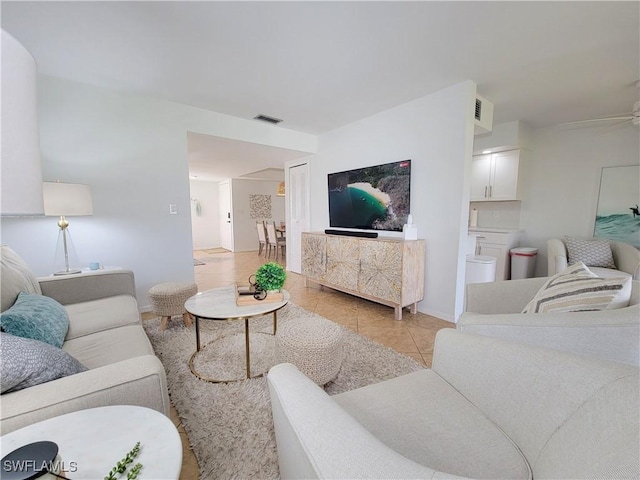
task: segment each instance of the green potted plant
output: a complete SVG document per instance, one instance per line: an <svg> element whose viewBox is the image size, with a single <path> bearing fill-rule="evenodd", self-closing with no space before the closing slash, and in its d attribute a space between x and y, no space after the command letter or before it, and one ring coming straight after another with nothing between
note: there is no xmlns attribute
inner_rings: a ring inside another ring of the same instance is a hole
<svg viewBox="0 0 640 480"><path fill-rule="evenodd" d="M256 272L255 277L255 282L260 289L268 291L279 291L284 285L286 278L286 273L283 267L277 263L273 262L264 263Z"/></svg>

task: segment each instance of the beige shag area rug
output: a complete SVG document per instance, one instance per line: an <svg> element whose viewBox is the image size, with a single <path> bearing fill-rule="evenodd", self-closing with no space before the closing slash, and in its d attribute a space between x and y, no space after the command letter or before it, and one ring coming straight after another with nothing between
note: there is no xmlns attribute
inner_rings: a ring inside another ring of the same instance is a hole
<svg viewBox="0 0 640 480"><path fill-rule="evenodd" d="M184 425L199 465L201 479L279 479L276 446L266 377L254 378L235 383L217 384L202 381L191 373L188 362L196 347L194 327L187 328L180 322L171 322L164 332L159 331L159 318L142 322L157 355L166 369L170 397L178 412ZM332 395L425 368L412 359L369 340L345 328L346 356L337 378L325 386L325 390ZM208 377L217 379L242 378L245 374L244 321L200 320L201 345L212 342L195 357L196 370ZM273 322L271 314L250 320L252 374L266 371L274 364L273 345ZM293 304L289 304L278 312L278 326L293 320L302 321L316 315Z"/></svg>

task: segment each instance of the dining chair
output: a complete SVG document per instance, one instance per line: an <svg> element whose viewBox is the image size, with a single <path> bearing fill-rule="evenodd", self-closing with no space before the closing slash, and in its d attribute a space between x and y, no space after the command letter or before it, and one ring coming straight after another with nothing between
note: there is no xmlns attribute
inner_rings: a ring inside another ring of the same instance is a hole
<svg viewBox="0 0 640 480"><path fill-rule="evenodd" d="M267 257L270 257L270 253L272 249L275 249L275 257L277 261L280 249L282 249L282 253L284 257L284 249L286 246L286 239L278 236L276 231L275 222L265 222L267 233Z"/></svg>
<svg viewBox="0 0 640 480"><path fill-rule="evenodd" d="M267 237L265 229L265 223L261 221L262 222L256 222L256 227L258 238L259 244L259 248L258 255L261 255L263 250L265 250L265 257L267 252L266 248L267 246Z"/></svg>

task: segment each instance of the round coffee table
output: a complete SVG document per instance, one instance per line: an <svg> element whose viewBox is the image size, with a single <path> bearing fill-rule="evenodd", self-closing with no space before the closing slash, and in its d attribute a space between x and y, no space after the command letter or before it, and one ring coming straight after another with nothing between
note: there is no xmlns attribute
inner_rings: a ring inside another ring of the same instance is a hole
<svg viewBox="0 0 640 480"><path fill-rule="evenodd" d="M15 450L30 443L48 440L58 444L61 468L70 479L102 479L140 441L140 450L130 467L140 462L143 466L138 477L152 479L178 479L181 471L183 452L179 433L170 419L161 413L145 407L125 405L119 405L86 409L51 418L22 428L2 436L0 441L2 457Z"/></svg>
<svg viewBox="0 0 640 480"><path fill-rule="evenodd" d="M189 366L192 373L202 380L214 383L229 383L262 376L265 372L252 376L250 361L250 348L249 319L271 313L273 314L273 336L277 330L277 311L288 303L290 296L286 290L281 290L285 299L278 302L259 302L254 305L237 306L236 301L236 286L230 286L204 291L193 296L185 302L185 309L195 317L196 343L196 350L192 355L189 361ZM245 334L245 348L246 378L223 380L209 378L199 373L194 366L194 360L197 354L208 345L201 346L199 324L200 320L244 320Z"/></svg>

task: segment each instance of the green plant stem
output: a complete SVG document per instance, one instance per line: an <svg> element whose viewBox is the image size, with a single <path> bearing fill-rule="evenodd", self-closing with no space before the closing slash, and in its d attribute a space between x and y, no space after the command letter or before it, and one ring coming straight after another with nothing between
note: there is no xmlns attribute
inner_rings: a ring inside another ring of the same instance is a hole
<svg viewBox="0 0 640 480"><path fill-rule="evenodd" d="M137 479L139 473L143 466L141 463L137 463L137 464L133 466L127 475L127 480L133 480Z"/></svg>
<svg viewBox="0 0 640 480"><path fill-rule="evenodd" d="M133 462L133 461L138 454L142 444L138 441L131 451L127 453L127 455L113 467L109 473L103 480L117 480L116 475L120 475L126 471L128 465ZM138 464L134 466L130 473L135 470L134 477L130 477L134 479L137 478L137 475L142 467L142 464L138 463ZM139 464L141 467L137 468Z"/></svg>

